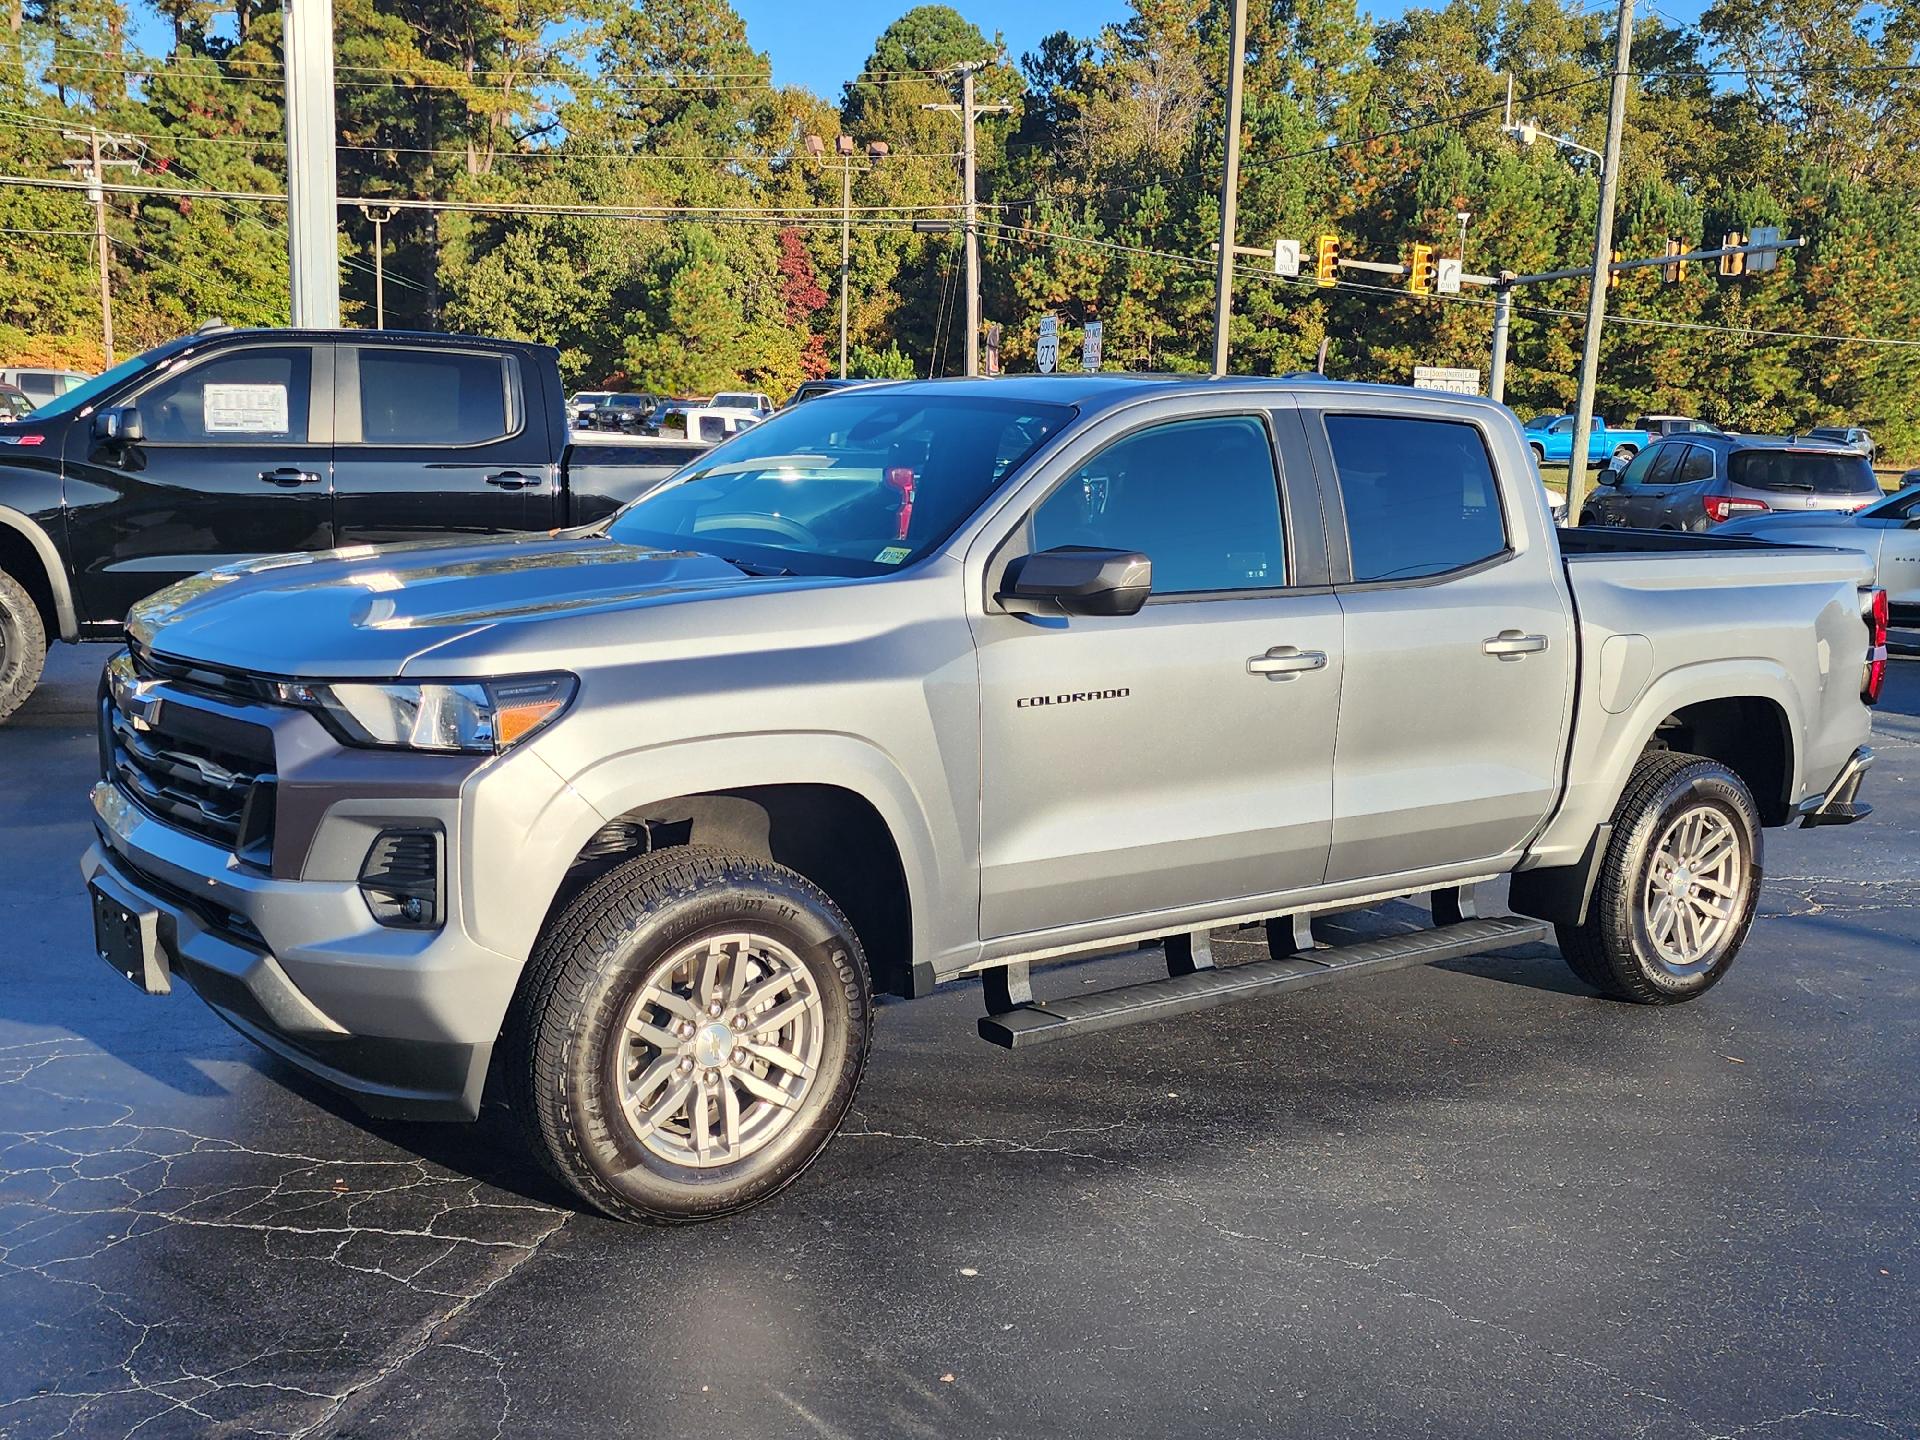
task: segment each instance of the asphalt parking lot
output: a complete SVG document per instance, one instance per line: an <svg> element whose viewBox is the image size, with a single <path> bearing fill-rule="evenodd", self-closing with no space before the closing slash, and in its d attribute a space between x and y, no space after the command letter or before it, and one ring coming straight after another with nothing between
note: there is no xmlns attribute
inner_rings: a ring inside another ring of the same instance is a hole
<svg viewBox="0 0 1920 1440"><path fill-rule="evenodd" d="M743 1219L674 1233L632 1229L579 1213L522 1158L502 1115L468 1128L371 1124L229 1030L189 993L148 999L94 959L77 859L88 840L89 708L104 648L58 648L47 685L0 739L0 1436L188 1436L1310 1436L1803 1437L1920 1435L1920 1088L1920 661L1897 662L1877 723L1872 820L1849 830L1768 832L1764 913L1730 978L1700 1003L1655 1013L1585 994L1549 947L1389 975L1014 1055L975 1039L976 989L888 1007L850 1129L785 1197ZM1111 960L1042 977L1043 988L1105 981Z"/></svg>

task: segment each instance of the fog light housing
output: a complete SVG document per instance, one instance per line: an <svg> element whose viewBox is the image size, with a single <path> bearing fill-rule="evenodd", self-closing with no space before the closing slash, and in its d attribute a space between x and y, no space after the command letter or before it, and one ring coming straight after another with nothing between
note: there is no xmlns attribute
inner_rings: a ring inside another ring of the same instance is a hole
<svg viewBox="0 0 1920 1440"><path fill-rule="evenodd" d="M375 921L392 928L437 929L444 923L442 837L438 828L385 829L376 837L361 868L358 885Z"/></svg>

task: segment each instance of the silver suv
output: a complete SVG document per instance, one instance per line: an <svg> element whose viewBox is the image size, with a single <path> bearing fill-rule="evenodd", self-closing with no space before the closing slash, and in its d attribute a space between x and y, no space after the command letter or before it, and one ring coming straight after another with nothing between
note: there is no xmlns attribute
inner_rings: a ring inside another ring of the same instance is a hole
<svg viewBox="0 0 1920 1440"><path fill-rule="evenodd" d="M1858 451L1837 445L1752 437L1695 434L1664 439L1639 454L1623 468L1604 471L1582 510L1579 524L1662 530L1704 531L1734 518L1778 511L1856 510L1879 499L1882 493L1868 459Z"/></svg>

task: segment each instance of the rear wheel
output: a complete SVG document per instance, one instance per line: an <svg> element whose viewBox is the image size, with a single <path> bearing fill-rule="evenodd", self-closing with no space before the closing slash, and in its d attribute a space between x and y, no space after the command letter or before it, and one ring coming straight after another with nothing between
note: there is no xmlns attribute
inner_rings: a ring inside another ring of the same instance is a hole
<svg viewBox="0 0 1920 1440"><path fill-rule="evenodd" d="M1537 467L1545 464L1545 456L1544 447L1537 444L1530 444L1529 449L1532 454Z"/></svg>
<svg viewBox="0 0 1920 1440"><path fill-rule="evenodd" d="M659 1223L685 1223L734 1213L773 1195L796 1178L834 1135L858 1086L869 1050L872 1008L865 962L858 940L832 900L799 874L775 864L701 847L684 847L639 857L606 874L575 898L540 939L517 998L506 1037L514 1106L536 1151L560 1180L610 1216Z"/></svg>
<svg viewBox="0 0 1920 1440"><path fill-rule="evenodd" d="M47 647L45 628L39 609L26 589L10 575L0 571L0 723L11 716L34 691L43 672Z"/></svg>
<svg viewBox="0 0 1920 1440"><path fill-rule="evenodd" d="M1612 998L1645 1004L1673 1004L1696 998L1714 985L1730 967L1751 925L1762 877L1760 824L1752 796L1738 776L1716 761L1677 752L1651 752L1641 759L1614 813L1612 832L1585 923L1557 928L1559 943L1571 969L1585 982Z"/></svg>

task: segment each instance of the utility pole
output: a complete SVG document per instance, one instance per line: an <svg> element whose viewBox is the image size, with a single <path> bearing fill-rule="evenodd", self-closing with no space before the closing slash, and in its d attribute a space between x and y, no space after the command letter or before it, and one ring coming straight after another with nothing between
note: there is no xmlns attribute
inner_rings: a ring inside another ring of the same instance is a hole
<svg viewBox="0 0 1920 1440"><path fill-rule="evenodd" d="M1228 81L1224 168L1220 213L1220 229L1213 351L1213 372L1218 376L1227 374L1237 211L1237 198L1246 22L1246 0L1233 0Z"/></svg>
<svg viewBox="0 0 1920 1440"><path fill-rule="evenodd" d="M384 225L393 219L397 212L393 206L372 206L362 203L359 207L364 216L371 222L374 230L374 254L376 317L375 329L384 329Z"/></svg>
<svg viewBox="0 0 1920 1440"><path fill-rule="evenodd" d="M286 151L288 172L288 240L291 324L307 328L338 328L340 319L332 0L283 0L283 59Z"/></svg>
<svg viewBox="0 0 1920 1440"><path fill-rule="evenodd" d="M108 145L116 147L133 143L120 136L105 136L95 127L84 132L62 131L64 140L87 143L89 152L87 159L66 161L68 168L82 174L90 182L87 194L94 211L94 239L98 268L98 286L105 368L110 368L116 363L111 294L111 253L106 224L106 197L102 186L105 168L137 169L137 161L130 159L103 160L102 151L103 137Z"/></svg>
<svg viewBox="0 0 1920 1440"><path fill-rule="evenodd" d="M1630 72L1634 0L1619 0L1615 65L1611 81L1609 115L1601 163L1600 188L1586 318L1567 485L1567 513L1578 517L1586 494L1590 439L1610 266L1613 258L1612 239L1625 104Z"/></svg>
<svg viewBox="0 0 1920 1440"><path fill-rule="evenodd" d="M1511 272L1503 272L1496 284L1493 315L1488 398L1503 403L1511 318Z"/></svg>
<svg viewBox="0 0 1920 1440"><path fill-rule="evenodd" d="M974 77L989 61L976 61L957 66L950 73L960 80L962 94L958 103L923 104L922 109L959 112L963 128L962 173L964 196L963 224L966 271L966 320L965 375L972 377L979 374L980 310L979 287L979 234L977 220L975 120L981 114L1008 113L1012 107L1004 103L977 105L974 98Z"/></svg>

